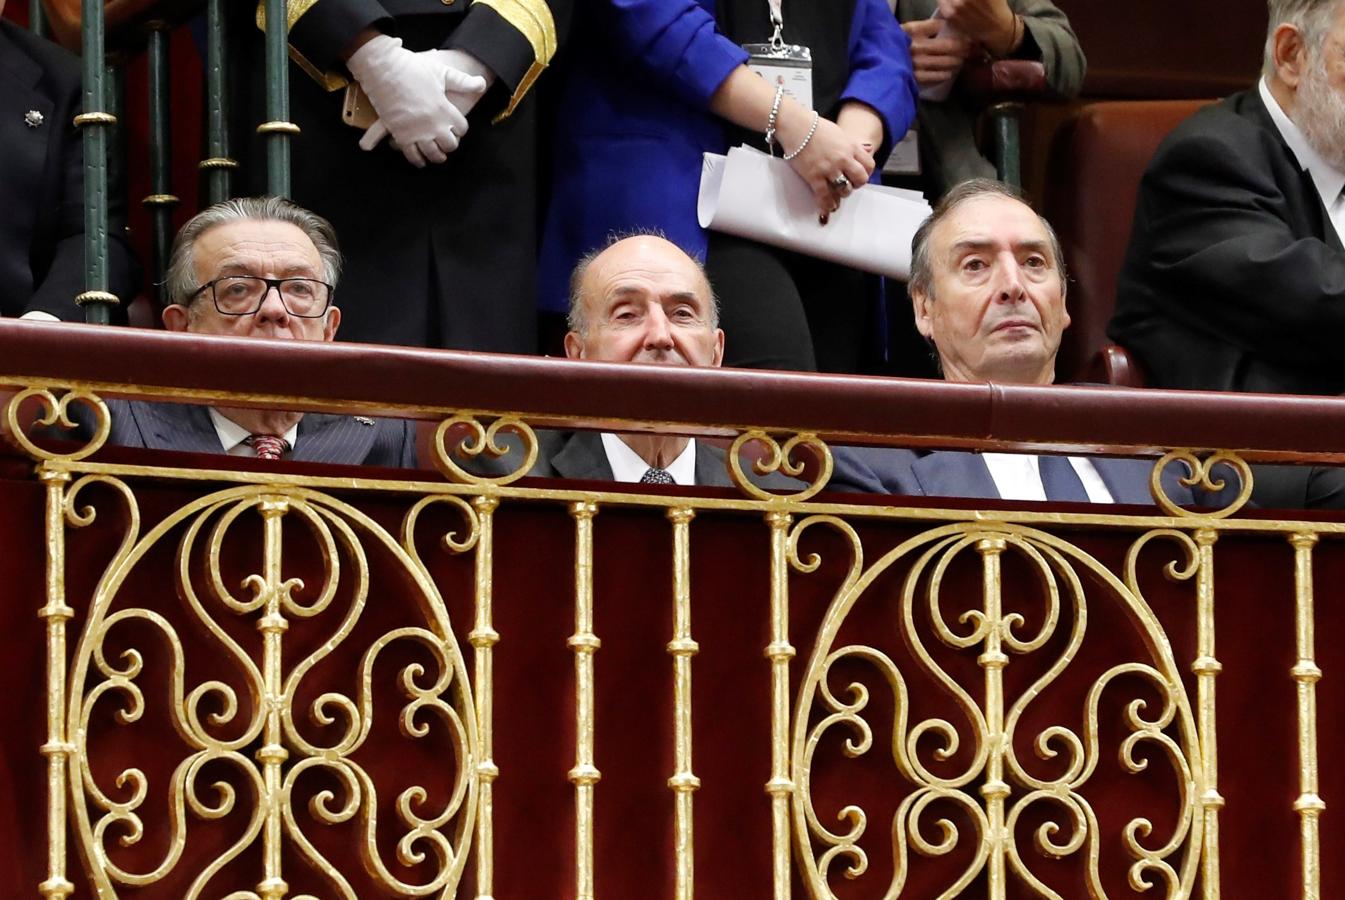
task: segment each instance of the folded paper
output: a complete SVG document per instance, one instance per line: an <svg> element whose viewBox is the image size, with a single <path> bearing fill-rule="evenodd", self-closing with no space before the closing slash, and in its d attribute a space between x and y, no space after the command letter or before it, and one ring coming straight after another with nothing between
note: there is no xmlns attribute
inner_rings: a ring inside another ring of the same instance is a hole
<svg viewBox="0 0 1345 900"><path fill-rule="evenodd" d="M844 200L825 226L819 225L817 203L809 186L786 162L745 146L731 149L727 156L706 153L698 200L698 215L701 226L831 261L860 270L905 280L910 277L911 239L919 226L930 214L931 208L920 193L873 184L860 186Z"/></svg>

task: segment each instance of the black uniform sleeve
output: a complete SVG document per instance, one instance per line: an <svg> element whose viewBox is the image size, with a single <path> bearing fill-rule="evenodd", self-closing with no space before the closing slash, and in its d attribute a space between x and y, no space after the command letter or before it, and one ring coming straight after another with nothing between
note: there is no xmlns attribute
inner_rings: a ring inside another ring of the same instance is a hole
<svg viewBox="0 0 1345 900"><path fill-rule="evenodd" d="M498 116L502 118L511 114L555 55L563 29L568 23L573 0L474 0L463 23L454 30L446 46L470 53L491 69L508 90L508 98Z"/></svg>

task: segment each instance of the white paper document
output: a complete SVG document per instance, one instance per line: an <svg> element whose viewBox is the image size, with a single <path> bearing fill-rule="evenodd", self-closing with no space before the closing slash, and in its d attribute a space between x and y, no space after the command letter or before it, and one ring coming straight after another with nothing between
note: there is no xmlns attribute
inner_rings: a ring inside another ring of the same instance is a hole
<svg viewBox="0 0 1345 900"><path fill-rule="evenodd" d="M870 184L857 188L823 226L818 223L818 207L808 184L784 161L743 145L723 156L706 152L698 200L698 215L701 226L780 247L862 270L903 280L909 279L912 236L932 210L924 198L917 192Z"/></svg>

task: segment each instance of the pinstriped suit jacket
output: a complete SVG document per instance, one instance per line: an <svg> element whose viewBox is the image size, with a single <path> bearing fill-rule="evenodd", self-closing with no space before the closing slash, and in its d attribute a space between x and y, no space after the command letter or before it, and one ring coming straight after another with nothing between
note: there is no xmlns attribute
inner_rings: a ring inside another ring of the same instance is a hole
<svg viewBox="0 0 1345 900"><path fill-rule="evenodd" d="M369 465L388 467L414 467L416 462L414 426L409 420L371 419L372 425L362 423L353 416L308 413L300 420L292 460L330 464ZM112 415L109 443L123 446L183 452L222 453L219 438L205 406L134 401L108 400L107 404Z"/></svg>

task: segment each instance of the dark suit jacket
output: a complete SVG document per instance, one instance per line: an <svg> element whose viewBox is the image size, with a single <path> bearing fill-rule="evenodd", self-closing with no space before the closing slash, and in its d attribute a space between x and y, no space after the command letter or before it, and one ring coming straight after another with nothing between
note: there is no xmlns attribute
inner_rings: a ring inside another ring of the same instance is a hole
<svg viewBox="0 0 1345 900"><path fill-rule="evenodd" d="M1139 356L1156 387L1294 393L1336 394L1345 389L1345 253L1311 181L1281 137L1255 88L1196 113L1163 142L1143 177L1129 249L1118 284L1117 309L1108 330L1111 337Z"/></svg>
<svg viewBox="0 0 1345 900"><path fill-rule="evenodd" d="M367 465L387 467L414 467L416 461L414 428L410 421L373 418L372 425L361 424L355 417L308 413L300 421L292 460L328 464ZM123 446L197 453L222 453L219 438L206 408L195 405L109 400L107 404L112 415L112 424L108 443Z"/></svg>
<svg viewBox="0 0 1345 900"><path fill-rule="evenodd" d="M614 476L604 450L599 432L541 432L539 436L539 456L529 475L544 477L558 477L581 480L613 480ZM728 471L725 452L719 448L697 440L695 451L695 477L697 486L733 487ZM765 489L799 491L806 486L799 481L776 472L763 476L752 476L754 483ZM750 468L744 468L751 475Z"/></svg>
<svg viewBox="0 0 1345 900"><path fill-rule="evenodd" d="M844 479L839 486L871 493L977 499L999 499L1000 495L982 456L977 453L958 451L937 451L921 456L904 449L870 448L841 448L836 451L837 462L835 478ZM1115 502L1123 504L1150 505L1153 501L1148 482L1154 461L1145 459L1091 457L1093 464ZM1218 495L1197 494L1179 482L1179 466L1164 470L1163 479L1166 496L1179 505L1208 505L1217 507L1234 498L1237 492L1232 480Z"/></svg>
<svg viewBox="0 0 1345 900"><path fill-rule="evenodd" d="M84 218L83 185L84 166L82 138L72 122L81 105L81 70L77 59L68 52L6 20L0 19L0 314L15 317L37 309L69 321L84 321L84 315L73 299L84 290ZM116 185L108 192L112 205L109 221L109 288L126 304L134 287L131 256L124 242L124 214ZM36 127L29 127L25 119L42 119Z"/></svg>

